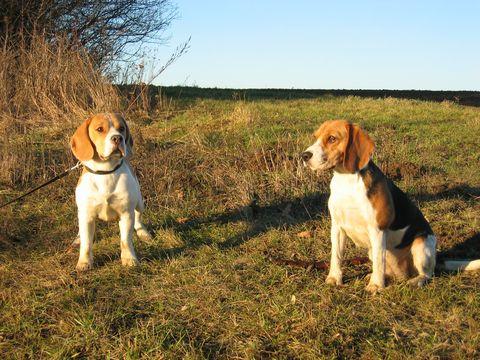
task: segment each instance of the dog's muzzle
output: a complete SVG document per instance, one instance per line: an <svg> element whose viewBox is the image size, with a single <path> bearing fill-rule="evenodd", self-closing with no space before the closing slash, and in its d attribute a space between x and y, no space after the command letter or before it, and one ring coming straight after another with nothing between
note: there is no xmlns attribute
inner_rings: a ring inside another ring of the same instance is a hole
<svg viewBox="0 0 480 360"><path fill-rule="evenodd" d="M110 140L114 146L115 150L118 150L121 154L124 157L126 154L125 144L123 140L123 136L121 135L114 135L110 137Z"/></svg>
<svg viewBox="0 0 480 360"><path fill-rule="evenodd" d="M110 139L114 145L119 146L121 144L122 140L122 136L120 135L112 135Z"/></svg>

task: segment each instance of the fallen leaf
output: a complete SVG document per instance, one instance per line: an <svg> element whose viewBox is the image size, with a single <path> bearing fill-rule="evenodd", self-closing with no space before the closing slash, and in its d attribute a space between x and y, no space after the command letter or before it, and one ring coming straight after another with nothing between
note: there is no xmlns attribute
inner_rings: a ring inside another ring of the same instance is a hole
<svg viewBox="0 0 480 360"><path fill-rule="evenodd" d="M304 231L303 231L296 234L297 237L304 238L308 238L312 237L312 232L308 230Z"/></svg>

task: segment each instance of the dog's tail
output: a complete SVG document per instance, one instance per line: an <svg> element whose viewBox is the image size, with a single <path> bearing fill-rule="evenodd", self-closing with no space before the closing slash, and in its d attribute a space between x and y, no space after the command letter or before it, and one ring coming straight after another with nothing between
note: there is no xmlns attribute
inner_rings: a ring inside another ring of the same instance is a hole
<svg viewBox="0 0 480 360"><path fill-rule="evenodd" d="M437 263L437 268L441 270L450 271L471 271L480 270L480 259L472 260L447 259L444 259Z"/></svg>

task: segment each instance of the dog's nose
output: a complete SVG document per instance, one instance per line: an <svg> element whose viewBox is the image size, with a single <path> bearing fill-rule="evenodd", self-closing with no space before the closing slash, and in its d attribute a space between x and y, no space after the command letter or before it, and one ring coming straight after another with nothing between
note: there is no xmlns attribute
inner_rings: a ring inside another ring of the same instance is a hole
<svg viewBox="0 0 480 360"><path fill-rule="evenodd" d="M313 155L314 154L308 151L306 151L302 153L301 157L304 162L308 162L312 157Z"/></svg>
<svg viewBox="0 0 480 360"><path fill-rule="evenodd" d="M121 140L122 140L122 136L120 135L115 135L111 136L111 141L115 144L117 145L120 144Z"/></svg>

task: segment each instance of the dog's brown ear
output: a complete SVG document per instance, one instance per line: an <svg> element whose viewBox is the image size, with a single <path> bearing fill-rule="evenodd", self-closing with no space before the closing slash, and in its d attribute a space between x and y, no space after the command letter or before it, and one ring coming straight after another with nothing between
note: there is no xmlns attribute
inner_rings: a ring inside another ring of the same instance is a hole
<svg viewBox="0 0 480 360"><path fill-rule="evenodd" d="M343 165L346 170L353 173L358 171L367 165L374 151L374 143L367 133L357 125L349 123L347 124L348 140L345 151Z"/></svg>
<svg viewBox="0 0 480 360"><path fill-rule="evenodd" d="M125 125L126 136L125 141L126 146L127 150L126 155L128 157L132 156L133 152L133 138L130 131L128 126L124 118L123 117L123 121Z"/></svg>
<svg viewBox="0 0 480 360"><path fill-rule="evenodd" d="M86 161L92 159L94 156L94 148L88 133L88 128L91 121L91 117L82 123L76 130L71 140L70 145L73 153L76 158L80 161Z"/></svg>
<svg viewBox="0 0 480 360"><path fill-rule="evenodd" d="M127 135L126 144L128 148L129 154L132 155L133 151L133 138L129 129L127 125L126 130Z"/></svg>

